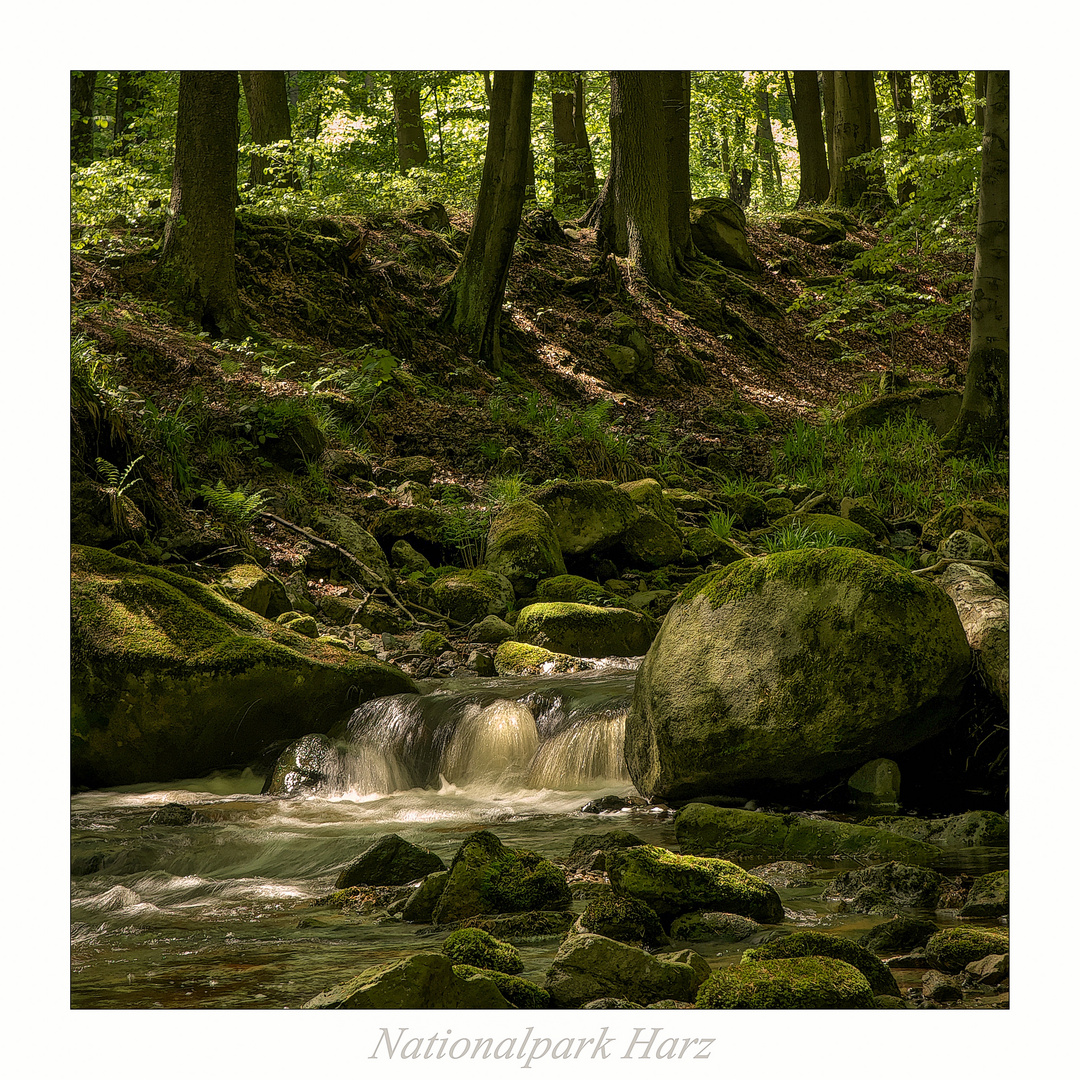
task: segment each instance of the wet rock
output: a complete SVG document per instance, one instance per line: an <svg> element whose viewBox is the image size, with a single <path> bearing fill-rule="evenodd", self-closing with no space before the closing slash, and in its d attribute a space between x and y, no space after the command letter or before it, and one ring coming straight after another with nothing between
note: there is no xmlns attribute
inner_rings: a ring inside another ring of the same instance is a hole
<svg viewBox="0 0 1080 1080"><path fill-rule="evenodd" d="M581 812L595 814L617 812L632 805L628 800L618 796L608 795L596 800L593 800L581 807Z"/></svg>
<svg viewBox="0 0 1080 1080"><path fill-rule="evenodd" d="M629 848L643 845L645 842L635 834L622 830L613 830L603 833L593 833L578 837L575 841L565 864L571 872L605 871L608 858L616 852ZM614 796L609 796L598 802L604 802L608 799L617 799L621 804L626 801Z"/></svg>
<svg viewBox="0 0 1080 1080"><path fill-rule="evenodd" d="M741 962L750 963L765 960L810 956L824 956L841 960L858 969L867 980L874 994L899 996L899 989L895 979L885 964L869 950L848 938L821 931L798 931L745 951Z"/></svg>
<svg viewBox="0 0 1080 1080"><path fill-rule="evenodd" d="M924 946L937 930L937 925L931 921L900 914L873 928L859 939L859 944L877 953L897 953Z"/></svg>
<svg viewBox="0 0 1080 1080"><path fill-rule="evenodd" d="M432 852L406 841L396 834L388 834L378 838L354 861L340 872L334 888L341 889L359 885L404 885L446 869L442 860Z"/></svg>
<svg viewBox="0 0 1080 1080"><path fill-rule="evenodd" d="M816 884L812 879L814 868L811 864L787 860L782 860L751 868L752 873L772 886L780 888L797 888L809 886Z"/></svg>
<svg viewBox="0 0 1080 1080"><path fill-rule="evenodd" d="M543 648L516 641L506 641L499 646L493 659L496 672L499 676L514 675L528 675L575 672L592 669L595 665L591 660L560 653Z"/></svg>
<svg viewBox="0 0 1080 1080"><path fill-rule="evenodd" d="M851 965L832 957L808 956L796 958L765 960L731 966L714 973L701 988L696 999L696 1008L811 1009L874 1008L874 995L864 975Z"/></svg>
<svg viewBox="0 0 1080 1080"><path fill-rule="evenodd" d="M586 604L564 603L539 603L530 605L522 610L515 628L518 641L568 655L593 658L612 656L640 656L646 652L656 632L656 623L651 617L625 608L604 608Z"/></svg>
<svg viewBox="0 0 1080 1080"><path fill-rule="evenodd" d="M980 876L974 883L960 912L961 918L977 917L986 918L1007 915L1009 911L1009 870L1003 870Z"/></svg>
<svg viewBox="0 0 1080 1080"><path fill-rule="evenodd" d="M646 903L622 896L612 896L591 900L573 927L575 932L598 934L624 943L646 947L668 944L668 939L655 912Z"/></svg>
<svg viewBox="0 0 1080 1080"><path fill-rule="evenodd" d="M922 979L922 993L924 1000L932 1001L940 1003L963 1001L963 991L959 980L955 978L938 971L929 971Z"/></svg>
<svg viewBox="0 0 1080 1080"><path fill-rule="evenodd" d="M436 906L449 878L449 870L428 874L411 895L402 910L403 921L410 923L430 923Z"/></svg>
<svg viewBox="0 0 1080 1080"><path fill-rule="evenodd" d="M575 920L573 913L565 910L542 910L489 916L474 916L463 921L462 926L484 930L503 941L520 944L529 943L564 937Z"/></svg>
<svg viewBox="0 0 1080 1080"><path fill-rule="evenodd" d="M991 811L973 811L943 818L929 819L891 816L869 818L863 823L869 827L882 828L901 836L947 848L994 846L1007 846L1009 841L1009 823L1006 817Z"/></svg>
<svg viewBox="0 0 1080 1080"><path fill-rule="evenodd" d="M982 986L997 986L1009 977L1009 958L1007 954L992 954L967 964L964 969L964 975L970 981Z"/></svg>
<svg viewBox="0 0 1080 1080"><path fill-rule="evenodd" d="M480 968L498 971L510 975L516 975L524 970L524 964L518 950L508 943L500 941L485 931L473 928L464 928L452 931L442 944L442 952L456 964L467 964Z"/></svg>
<svg viewBox="0 0 1080 1080"><path fill-rule="evenodd" d="M459 977L470 978L482 977L491 979L502 995L511 1006L518 1009L544 1009L550 1007L551 996L545 989L526 979L497 970L464 964L454 964L454 974Z"/></svg>
<svg viewBox="0 0 1080 1080"><path fill-rule="evenodd" d="M152 813L146 825L153 827L165 826L172 827L206 823L208 819L190 807L179 803L169 803Z"/></svg>
<svg viewBox="0 0 1080 1080"><path fill-rule="evenodd" d="M767 931L768 927L753 920L727 912L717 912L697 911L681 915L672 922L670 933L671 939L686 941L711 941L736 942L745 940L753 935Z"/></svg>
<svg viewBox="0 0 1080 1080"><path fill-rule="evenodd" d="M320 734L309 734L291 744L279 755L271 772L265 781L262 793L277 796L293 796L318 790L339 775L342 763L342 755L337 745L329 738Z"/></svg>
<svg viewBox="0 0 1080 1080"><path fill-rule="evenodd" d="M934 910L940 905L943 883L941 875L932 870L893 861L862 870L845 872L833 879L822 894L827 898L841 899L839 911L866 913L894 911L899 908Z"/></svg>
<svg viewBox="0 0 1080 1080"><path fill-rule="evenodd" d="M886 758L877 758L864 765L849 778L847 784L850 802L862 809L875 809L881 811L894 810L898 808L900 784L900 771L896 763Z"/></svg>
<svg viewBox="0 0 1080 1080"><path fill-rule="evenodd" d="M949 973L959 973L970 963L980 960L987 956L1007 953L1009 937L1007 929L987 929L968 927L949 927L934 934L927 943L926 952L928 961L935 969Z"/></svg>

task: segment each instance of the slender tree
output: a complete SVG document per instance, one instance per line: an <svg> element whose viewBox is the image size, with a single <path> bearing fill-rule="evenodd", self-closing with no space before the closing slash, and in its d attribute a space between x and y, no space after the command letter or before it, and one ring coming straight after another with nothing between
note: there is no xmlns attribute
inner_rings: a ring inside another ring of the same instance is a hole
<svg viewBox="0 0 1080 1080"><path fill-rule="evenodd" d="M916 129L910 71L889 71L888 76L892 101L896 119L897 143L900 166L900 176L897 186L897 201L901 205L913 199L916 189L915 182L907 173L908 163L911 157Z"/></svg>
<svg viewBox="0 0 1080 1080"><path fill-rule="evenodd" d="M292 140L292 127L285 71L259 71L241 71L241 80L251 122L252 140L257 146L271 146ZM267 154L252 153L250 161L250 183L252 187L266 186L300 188L299 179L280 154L271 151Z"/></svg>
<svg viewBox="0 0 1080 1080"><path fill-rule="evenodd" d="M966 120L962 97L962 80L959 71L929 71L929 77L931 104L930 130L945 131L951 128L965 126Z"/></svg>
<svg viewBox="0 0 1080 1080"><path fill-rule="evenodd" d="M237 192L239 78L236 71L182 71L180 76L172 193L157 274L172 299L214 336L240 337L247 328L240 309L235 266L235 219Z"/></svg>
<svg viewBox="0 0 1080 1080"><path fill-rule="evenodd" d="M976 129L981 132L985 126L985 115L983 103L986 97L987 77L987 71L974 71L975 94L974 115Z"/></svg>
<svg viewBox="0 0 1080 1080"><path fill-rule="evenodd" d="M690 175L690 119L691 73L687 69L663 72L663 97L665 141L665 151L667 163L669 199L669 229L676 265L680 267L696 252L691 238L690 213L692 198Z"/></svg>
<svg viewBox="0 0 1080 1080"><path fill-rule="evenodd" d="M769 198L782 180L773 133L768 90L765 85L764 75L759 75L758 84L754 91L754 98L756 125L754 140L754 170L758 176L763 197Z"/></svg>
<svg viewBox="0 0 1080 1080"><path fill-rule="evenodd" d="M597 196L597 180L589 141L586 133L583 82L581 73L551 72L552 119L553 125L555 205L570 205L592 202Z"/></svg>
<svg viewBox="0 0 1080 1080"><path fill-rule="evenodd" d="M882 148L877 110L873 71L835 71L833 75L834 97L833 160L829 202L841 207L856 207L862 199L872 194L881 199L887 199L883 165L872 167L855 160L871 151Z"/></svg>
<svg viewBox="0 0 1080 1080"><path fill-rule="evenodd" d="M524 202L530 138L532 97L535 71L497 71L491 83L488 137L475 217L464 254L450 283L441 322L467 337L475 359L498 371L504 367L499 332L503 297Z"/></svg>
<svg viewBox="0 0 1080 1080"><path fill-rule="evenodd" d="M72 112L71 125L71 161L82 165L89 164L94 158L93 138L94 134L94 101L97 71L71 71L70 76L71 108Z"/></svg>
<svg viewBox="0 0 1080 1080"><path fill-rule="evenodd" d="M117 156L125 156L130 147L143 141L143 137L133 125L133 121L143 109L146 98L146 93L143 82L147 72L141 71L118 71L115 107L115 120L113 132L113 154Z"/></svg>
<svg viewBox="0 0 1080 1080"><path fill-rule="evenodd" d="M988 71L981 158L978 221L972 293L971 326L968 364L960 415L942 443L948 451L967 456L1000 448L1005 440L1009 405L1009 71Z"/></svg>
<svg viewBox="0 0 1080 1080"><path fill-rule="evenodd" d="M396 71L391 74L391 83L399 170L405 175L412 167L427 165L429 158L421 111L420 85L415 72Z"/></svg>
<svg viewBox="0 0 1080 1080"><path fill-rule="evenodd" d="M796 206L824 203L828 198L830 181L822 119L821 99L817 71L795 70L794 74L794 88L786 70L784 76L797 135L800 171L800 186Z"/></svg>

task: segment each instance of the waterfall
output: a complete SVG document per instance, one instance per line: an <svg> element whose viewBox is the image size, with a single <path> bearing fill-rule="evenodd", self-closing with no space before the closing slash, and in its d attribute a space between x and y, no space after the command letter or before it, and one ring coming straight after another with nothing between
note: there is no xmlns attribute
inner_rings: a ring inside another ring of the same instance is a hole
<svg viewBox="0 0 1080 1080"><path fill-rule="evenodd" d="M457 725L442 760L440 772L450 783L460 786L466 783L500 781L503 786L520 786L520 781L532 761L539 742L536 724L532 713L526 706L515 701L504 700L495 702L485 708L469 704Z"/></svg>

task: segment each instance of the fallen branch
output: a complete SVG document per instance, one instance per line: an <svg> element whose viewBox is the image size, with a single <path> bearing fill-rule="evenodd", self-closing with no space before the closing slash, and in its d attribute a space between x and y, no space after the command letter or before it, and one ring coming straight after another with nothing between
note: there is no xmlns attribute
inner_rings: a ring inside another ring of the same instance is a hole
<svg viewBox="0 0 1080 1080"><path fill-rule="evenodd" d="M963 564L978 567L985 567L1009 573L1009 566L1000 561L994 561L948 558L943 558L930 566L911 571L915 575L935 573L953 564Z"/></svg>

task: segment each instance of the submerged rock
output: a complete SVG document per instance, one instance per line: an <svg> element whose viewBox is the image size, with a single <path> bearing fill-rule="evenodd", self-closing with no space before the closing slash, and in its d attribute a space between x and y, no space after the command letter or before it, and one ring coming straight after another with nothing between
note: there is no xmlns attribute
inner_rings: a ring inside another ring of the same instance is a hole
<svg viewBox="0 0 1080 1080"><path fill-rule="evenodd" d="M899 913L889 920L874 927L859 939L859 944L877 953L895 954L923 947L938 929L936 924L927 919L921 919Z"/></svg>
<svg viewBox="0 0 1080 1080"><path fill-rule="evenodd" d="M339 773L343 760L342 752L335 743L324 735L316 733L307 735L288 746L279 756L270 775L266 779L262 793L277 796L294 796L306 792L311 792L332 781Z"/></svg>
<svg viewBox="0 0 1080 1080"><path fill-rule="evenodd" d="M801 549L738 562L692 581L670 610L639 671L626 730L626 762L636 786L645 797L682 801L779 783L802 783L905 750L943 730L956 717L972 656L954 607L941 590L886 559L848 548Z"/></svg>
<svg viewBox="0 0 1080 1080"><path fill-rule="evenodd" d="M646 903L624 896L614 896L590 901L574 926L580 932L597 934L629 944L648 947L666 944L668 939L655 912Z"/></svg>
<svg viewBox="0 0 1080 1080"><path fill-rule="evenodd" d="M943 881L941 875L932 870L893 861L862 870L845 872L833 879L825 889L824 898L841 898L840 911L866 913L891 911L900 908L935 910L942 899Z"/></svg>
<svg viewBox="0 0 1080 1080"><path fill-rule="evenodd" d="M726 912L694 911L680 916L673 921L670 932L672 939L687 941L714 941L735 942L742 941L756 934L764 932L770 928L746 917Z"/></svg>
<svg viewBox="0 0 1080 1080"><path fill-rule="evenodd" d="M1009 823L1007 818L995 812L979 810L942 818L930 819L900 816L870 817L863 823L869 827L882 828L899 835L945 848L961 848L991 846L1007 846L1009 841Z"/></svg>
<svg viewBox="0 0 1080 1080"><path fill-rule="evenodd" d="M493 660L496 673L501 676L512 675L528 675L575 672L590 669L595 666L590 660L577 657L517 641L504 641L496 650Z"/></svg>
<svg viewBox="0 0 1080 1080"><path fill-rule="evenodd" d="M1009 869L980 876L974 883L960 912L961 918L975 917L986 918L1007 915L1009 911Z"/></svg>
<svg viewBox="0 0 1080 1080"><path fill-rule="evenodd" d="M808 956L799 958L765 960L731 966L713 974L700 989L695 1002L697 1008L792 1009L874 1008L874 994L864 975L852 965L831 957Z"/></svg>
<svg viewBox="0 0 1080 1080"><path fill-rule="evenodd" d="M456 964L468 964L479 968L497 971L510 975L516 975L524 970L524 964L517 949L505 942L500 941L485 931L473 928L464 928L453 931L444 941L441 950Z"/></svg>

